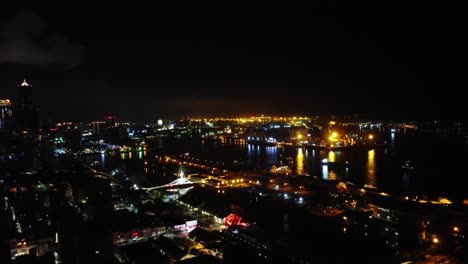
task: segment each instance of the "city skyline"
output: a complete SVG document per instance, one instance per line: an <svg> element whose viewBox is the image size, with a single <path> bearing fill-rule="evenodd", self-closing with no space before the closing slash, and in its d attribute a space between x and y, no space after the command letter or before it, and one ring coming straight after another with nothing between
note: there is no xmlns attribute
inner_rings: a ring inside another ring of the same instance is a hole
<svg viewBox="0 0 468 264"><path fill-rule="evenodd" d="M228 116L264 114L271 115L355 114L398 119L464 119L463 110L464 99L458 93L467 83L456 63L466 58L465 41L459 33L464 21L456 7L427 3L423 9L414 4L401 9L399 4L384 9L383 4L366 5L322 2L314 7L302 3L285 5L252 3L246 5L240 2L235 5L209 3L201 4L179 2L161 4L156 7L115 5L89 7L85 3L72 8L65 5L50 8L46 5L28 6L7 5L1 12L0 69L0 97L13 100L16 95L15 86L25 78L34 85L34 96L42 115L55 119L88 120L111 114L124 120L149 119L165 116L173 118L190 115L211 117L215 114Z"/></svg>
<svg viewBox="0 0 468 264"><path fill-rule="evenodd" d="M39 0L31 4L15 1L2 2L0 15L0 263L21 264L120 264L255 263L259 264L338 263L468 263L468 190L464 179L468 150L468 122L465 107L467 100L463 91L468 84L462 64L468 59L465 8L458 3L447 2L318 0L314 1L180 1L114 2L87 1L51 3Z"/></svg>

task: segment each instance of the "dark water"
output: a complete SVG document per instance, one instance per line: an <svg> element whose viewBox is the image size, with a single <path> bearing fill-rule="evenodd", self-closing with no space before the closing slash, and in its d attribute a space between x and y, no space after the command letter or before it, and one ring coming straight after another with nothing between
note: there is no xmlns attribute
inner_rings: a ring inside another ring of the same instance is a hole
<svg viewBox="0 0 468 264"><path fill-rule="evenodd" d="M228 167L233 165L234 161L246 168L263 169L268 169L273 166L288 165L295 174L307 177L315 176L325 179L334 179L354 183L358 185L371 185L389 193L401 195L417 195L442 196L454 199L462 199L468 197L467 191L463 184L467 175L465 168L468 162L467 147L463 140L450 138L443 138L387 133L389 147L370 150L360 150L330 151L291 147L277 147L231 144L209 141L205 142L193 139L160 139L150 143L148 153L134 152L130 158L128 154L119 156L119 160L124 159L128 168L142 166L142 159L147 159L157 154L178 155L187 153L191 156L204 160L224 162ZM401 167L406 160L410 160L415 168L411 171L405 171ZM280 158L280 156L293 158L292 163ZM328 166L321 163L325 158L329 161ZM109 160L111 166L115 166L115 161Z"/></svg>

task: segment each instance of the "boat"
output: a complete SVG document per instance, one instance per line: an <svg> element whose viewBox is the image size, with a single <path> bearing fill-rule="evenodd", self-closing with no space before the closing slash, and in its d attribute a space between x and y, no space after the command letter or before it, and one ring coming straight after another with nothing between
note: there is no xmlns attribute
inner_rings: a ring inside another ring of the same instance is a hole
<svg viewBox="0 0 468 264"><path fill-rule="evenodd" d="M410 160L406 160L401 167L403 170L408 171L412 171L414 169L414 165L413 164Z"/></svg>

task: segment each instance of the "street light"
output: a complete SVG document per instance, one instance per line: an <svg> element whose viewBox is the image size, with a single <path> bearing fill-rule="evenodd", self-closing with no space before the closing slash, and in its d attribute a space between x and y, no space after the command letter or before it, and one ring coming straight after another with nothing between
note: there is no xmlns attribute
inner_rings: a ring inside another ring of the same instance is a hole
<svg viewBox="0 0 468 264"><path fill-rule="evenodd" d="M375 137L371 134L369 134L368 138L371 140Z"/></svg>

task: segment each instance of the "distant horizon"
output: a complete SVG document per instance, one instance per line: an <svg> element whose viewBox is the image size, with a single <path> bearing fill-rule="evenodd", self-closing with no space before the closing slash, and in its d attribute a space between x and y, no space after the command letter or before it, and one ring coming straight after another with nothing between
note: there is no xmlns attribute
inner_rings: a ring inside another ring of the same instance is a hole
<svg viewBox="0 0 468 264"><path fill-rule="evenodd" d="M422 118L418 119L392 118L389 117L385 118L380 118L363 115L345 114L331 114L297 115L271 115L263 114L264 117L276 118L280 117L287 118L291 118L295 117L302 118L311 118L318 119L318 121L328 121L335 120L339 122L346 121L346 119L355 122L366 122L370 121L377 122L397 122L402 123L406 122L411 123L431 123L431 122L444 124L451 123L456 123L460 122L464 124L466 120L458 119L450 119ZM157 117L143 120L122 119L117 115L107 114L103 114L102 117L83 119L69 119L41 118L41 122L50 121L60 123L65 123L69 122L76 123L104 121L106 116L114 116L117 123L123 122L136 123L144 123L157 122L158 120L169 121L178 121L199 119L203 120L222 119L222 118L229 119L252 118L257 118L262 116L261 114L255 115L230 115L208 116L190 116L170 117L161 115Z"/></svg>
<svg viewBox="0 0 468 264"><path fill-rule="evenodd" d="M98 114L97 111L90 112L78 107L74 104L68 105L63 105L59 110L52 106L39 95L33 93L33 100L34 104L39 110L39 115L41 120L55 120L81 122L92 120L96 121L108 115L116 116L117 120L124 120L127 122L148 122L152 120L163 119L181 120L187 117L194 118L230 118L260 116L262 115L273 117L285 117L302 116L313 117L317 116L322 117L332 118L333 116L342 118L347 117L361 118L369 120L404 121L424 122L429 121L458 122L467 122L467 117L460 112L456 115L440 113L430 114L432 113L410 112L408 113L383 111L377 112L355 112L333 111L317 111L313 112L286 110L284 112L276 111L269 112L265 111L253 112L255 111L218 113L202 114L207 110L203 107L194 107L186 112L169 113L163 109L160 113L140 112L127 113L124 109L115 110L116 105L110 107L116 111L104 110ZM9 100L14 108L17 95L12 96L11 90L18 92L14 89L10 89L9 97L0 94L0 100ZM29 83L28 79L21 79L15 87L16 88L25 80ZM30 83L33 88L37 87ZM69 115L69 118L63 115ZM129 100L133 99L130 96ZM230 103L235 104L235 102Z"/></svg>

